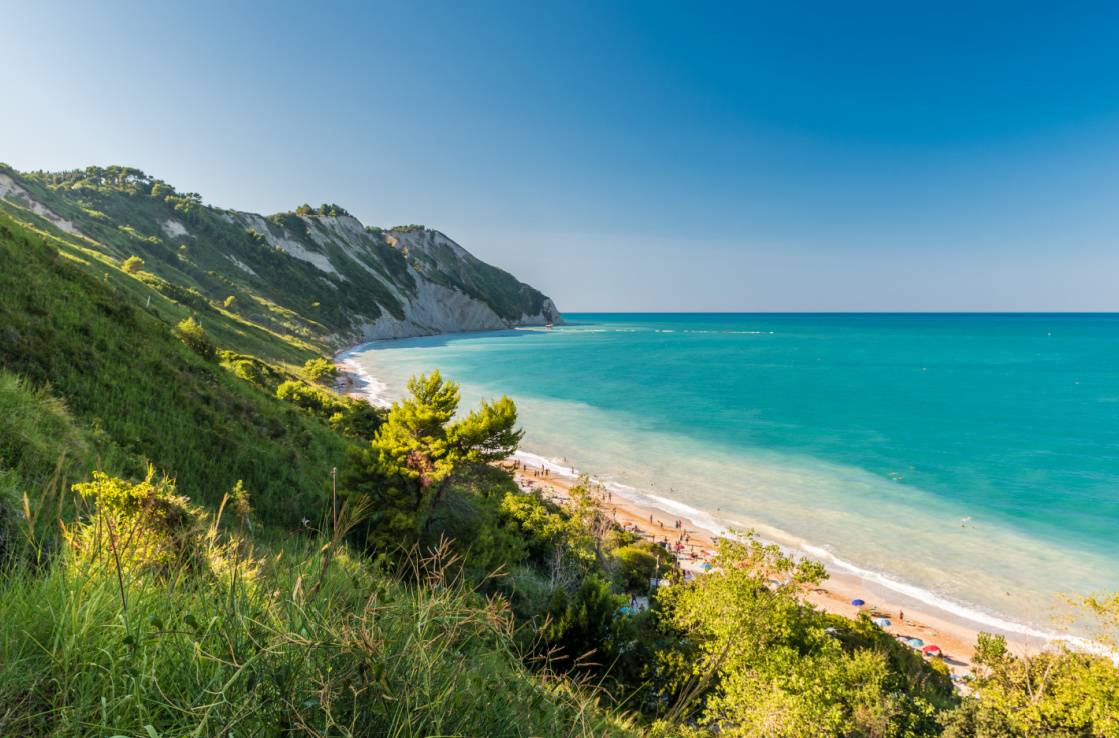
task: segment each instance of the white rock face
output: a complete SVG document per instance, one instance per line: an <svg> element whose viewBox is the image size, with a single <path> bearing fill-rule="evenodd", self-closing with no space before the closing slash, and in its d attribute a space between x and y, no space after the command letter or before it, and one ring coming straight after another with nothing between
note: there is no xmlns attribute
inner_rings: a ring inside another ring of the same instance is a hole
<svg viewBox="0 0 1119 738"><path fill-rule="evenodd" d="M360 325L352 339L362 341L430 335L441 333L505 329L517 325L543 325L558 319L559 313L550 299L546 300L540 314L524 315L514 322L501 317L487 304L459 290L432 281L410 264L407 271L416 284L414 292L395 283L373 268L361 254L369 245L370 236L357 218L345 216L302 217L312 242L324 248L334 245L350 260L380 281L403 304L404 318L397 318L385 307L378 305L380 317ZM386 233L388 244L402 249L410 257L423 256L444 261L449 252L452 259L465 261L473 258L464 248L440 232L426 229L414 231ZM264 218L256 214L237 212L232 215L238 223L261 233L269 244L282 249L291 256L306 261L325 273L346 279L326 254L311 251L288 235L277 235Z"/></svg>
<svg viewBox="0 0 1119 738"><path fill-rule="evenodd" d="M186 236L191 236L184 225L172 219L167 219L162 225L164 232L171 238Z"/></svg>
<svg viewBox="0 0 1119 738"><path fill-rule="evenodd" d="M346 278L338 272L325 255L313 252L307 249L301 244L293 239L276 236L272 231L268 223L262 216L252 213L236 212L233 217L247 228L252 228L261 234L270 245L281 249L293 257L310 263L320 270L343 279Z"/></svg>
<svg viewBox="0 0 1119 738"><path fill-rule="evenodd" d="M232 263L243 271L253 276L257 276L255 271L250 267L234 256L229 254L225 255Z"/></svg>
<svg viewBox="0 0 1119 738"><path fill-rule="evenodd" d="M417 294L404 305L405 318L401 320L385 312L375 322L361 326L361 340L370 340L407 337L452 332L495 330L510 327L517 324L503 319L486 304L457 290L431 282L410 267L409 272L417 282Z"/></svg>
<svg viewBox="0 0 1119 738"><path fill-rule="evenodd" d="M47 220L64 232L79 236L83 235L73 223L55 213L48 208L32 198L30 194L13 180L10 175L0 172L0 197L23 207L35 214Z"/></svg>

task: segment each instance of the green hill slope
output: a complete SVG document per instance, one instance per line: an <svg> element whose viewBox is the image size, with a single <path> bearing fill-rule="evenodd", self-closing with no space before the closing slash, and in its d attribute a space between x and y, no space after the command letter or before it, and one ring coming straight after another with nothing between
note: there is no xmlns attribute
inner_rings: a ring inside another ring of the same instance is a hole
<svg viewBox="0 0 1119 738"><path fill-rule="evenodd" d="M330 536L330 473L377 421L343 399L304 381L282 366L212 347L209 340L295 361L315 354L311 344L270 330L212 305L179 302L163 277L142 269L126 272L98 248L68 237L23 208L15 216L0 211L0 735L52 736L445 735L630 735L631 729L565 680L525 667L513 637L511 614L452 579L438 580L435 570L407 583ZM69 489L101 469L126 480L144 480L149 460L156 467L152 484L119 482L122 496L77 497ZM191 333L176 323L195 314L211 335Z"/></svg>
<svg viewBox="0 0 1119 738"><path fill-rule="evenodd" d="M288 525L318 514L332 467L343 459L347 442L322 423L196 354L174 335L171 326L186 311L145 283L109 266L90 261L51 236L34 232L0 213L0 366L61 396L80 423L98 429L96 453L105 468L129 475L142 474L148 461L178 477L180 487L193 499L217 503L239 478L257 492L259 509L270 520Z"/></svg>
<svg viewBox="0 0 1119 738"><path fill-rule="evenodd" d="M0 207L80 248L91 250L115 263L139 256L157 289L174 300L195 309L218 309L248 325L282 336L291 344L334 349L363 339L397 337L452 331L502 328L517 324L541 324L561 320L549 298L503 271L478 260L441 233L414 226L394 230L366 227L335 204L267 216L206 206L198 194L177 192L173 187L138 170L124 167L96 167L61 173L21 173L0 164Z"/></svg>

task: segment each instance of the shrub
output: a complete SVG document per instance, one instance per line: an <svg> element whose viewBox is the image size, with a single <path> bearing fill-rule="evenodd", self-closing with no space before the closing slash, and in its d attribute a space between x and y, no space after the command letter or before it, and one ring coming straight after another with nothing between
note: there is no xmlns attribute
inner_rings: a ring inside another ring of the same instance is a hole
<svg viewBox="0 0 1119 738"><path fill-rule="evenodd" d="M308 378L313 382L326 383L330 383L337 377L338 371L334 363L325 358L315 358L307 361L304 365L304 370Z"/></svg>
<svg viewBox="0 0 1119 738"><path fill-rule="evenodd" d="M626 591L646 595L650 589L650 581L659 575L667 573L674 563L671 556L661 547L645 542L620 547L612 552L618 566L618 572L621 583ZM671 560L661 562L660 552L664 552L664 558Z"/></svg>
<svg viewBox="0 0 1119 738"><path fill-rule="evenodd" d="M216 354L216 347L204 330L199 322L192 317L187 317L178 323L175 330L176 335L193 351L207 360L213 360Z"/></svg>
<svg viewBox="0 0 1119 738"><path fill-rule="evenodd" d="M140 271L144 267L145 261L140 257L135 255L131 255L122 264L123 271L130 274L134 274Z"/></svg>
<svg viewBox="0 0 1119 738"><path fill-rule="evenodd" d="M92 481L73 485L73 490L92 503L93 512L88 519L68 531L67 539L83 565L119 568L122 572L167 574L183 565L194 566L204 559L199 556L205 551L206 515L202 510L189 504L188 499L177 494L174 483L166 478L156 478L154 468L150 467L143 481L135 483L94 471Z"/></svg>

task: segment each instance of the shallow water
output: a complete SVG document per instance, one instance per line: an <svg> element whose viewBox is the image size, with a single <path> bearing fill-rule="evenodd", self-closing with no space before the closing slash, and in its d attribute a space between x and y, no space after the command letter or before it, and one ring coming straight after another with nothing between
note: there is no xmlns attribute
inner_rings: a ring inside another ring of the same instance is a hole
<svg viewBox="0 0 1119 738"><path fill-rule="evenodd" d="M466 403L507 393L517 401L526 435L524 448L570 463L595 476L705 511L721 522L759 528L766 535L914 591L921 598L992 624L1000 618L1048 629L1062 593L1092 593L1119 587L1119 315L926 315L572 314L566 326L375 343L347 357L399 395L409 375L436 367L462 384Z"/></svg>

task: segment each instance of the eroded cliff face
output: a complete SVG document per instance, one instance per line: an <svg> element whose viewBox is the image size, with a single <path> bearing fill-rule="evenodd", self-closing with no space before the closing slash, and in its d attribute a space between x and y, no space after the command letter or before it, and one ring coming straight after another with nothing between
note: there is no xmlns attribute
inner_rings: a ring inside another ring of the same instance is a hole
<svg viewBox="0 0 1119 738"><path fill-rule="evenodd" d="M335 205L267 216L203 205L198 194L176 192L174 188L137 170L119 167L97 168L59 173L22 173L0 166L0 200L49 227L121 261L134 254L143 257L147 270L194 297L220 303L229 295L237 295L242 316L285 334L316 338L334 347L370 340L563 322L553 300L499 268L486 264L441 232L416 225L386 230L367 226Z"/></svg>
<svg viewBox="0 0 1119 738"><path fill-rule="evenodd" d="M381 284L395 300L379 300L374 294L369 297L378 310L362 314L349 338L363 341L420 336L449 332L496 330L521 325L561 324L562 317L552 300L504 272L481 261L440 231L423 228L401 231L368 229L352 216L300 216L307 238L256 214L230 211L226 218L263 235L270 245L330 276L338 289L349 289L356 281L351 274L354 266Z"/></svg>

